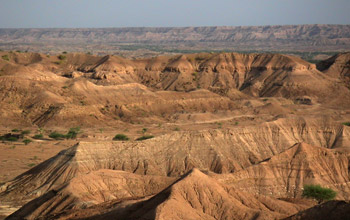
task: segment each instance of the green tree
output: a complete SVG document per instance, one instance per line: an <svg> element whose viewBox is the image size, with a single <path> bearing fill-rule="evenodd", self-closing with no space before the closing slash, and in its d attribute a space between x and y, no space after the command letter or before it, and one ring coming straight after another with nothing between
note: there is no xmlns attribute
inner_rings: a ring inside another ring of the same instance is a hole
<svg viewBox="0 0 350 220"><path fill-rule="evenodd" d="M321 202L326 201L331 200L335 198L337 193L333 190L329 188L325 188L320 186L321 185L305 185L304 188L302 196L308 198L312 198L317 200L318 202L319 203L323 203Z"/></svg>
<svg viewBox="0 0 350 220"><path fill-rule="evenodd" d="M32 142L30 139L24 139L23 142L26 146L27 145Z"/></svg>

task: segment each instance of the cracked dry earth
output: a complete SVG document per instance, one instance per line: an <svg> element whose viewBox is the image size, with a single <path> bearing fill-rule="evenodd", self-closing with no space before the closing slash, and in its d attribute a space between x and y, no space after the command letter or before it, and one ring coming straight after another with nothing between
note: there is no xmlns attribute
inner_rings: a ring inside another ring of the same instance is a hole
<svg viewBox="0 0 350 220"><path fill-rule="evenodd" d="M292 56L273 54L202 53L129 60L121 57L111 56L101 57L83 54L65 54L64 58L36 53L5 52L0 55L8 55L9 60L0 60L0 109L1 135L19 135L19 140L12 142L4 138L0 144L2 153L0 157L0 217L8 219L287 219L321 219L326 216L335 219L346 219L350 210L348 201L350 197L350 128L345 122L350 121L349 54L339 54L316 65ZM319 184L337 191L336 200L320 204L313 200L301 197L304 184ZM75 139L55 139L48 136L54 131L64 133L77 125L81 129ZM117 141L112 138L117 134L126 134L130 140ZM154 137L140 141L135 139L146 135ZM21 139L28 139L32 141L26 146ZM41 139L32 138L36 134L43 134Z"/></svg>

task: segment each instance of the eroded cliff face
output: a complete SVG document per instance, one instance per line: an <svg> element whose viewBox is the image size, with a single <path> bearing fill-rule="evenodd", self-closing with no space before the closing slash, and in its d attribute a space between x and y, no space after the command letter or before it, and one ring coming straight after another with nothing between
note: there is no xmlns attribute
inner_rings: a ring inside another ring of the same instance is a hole
<svg viewBox="0 0 350 220"><path fill-rule="evenodd" d="M180 176L194 168L211 171L217 173L226 173L237 172L281 153L297 143L302 142L326 148L342 147L345 142L339 140L348 140L349 133L344 131L343 126L336 123L326 124L317 120L292 119L288 120L281 119L274 122L267 123L260 126L242 127L234 129L193 131L189 132L176 132L172 134L159 136L153 139L141 142L81 142L23 174L14 180L3 185L1 195L4 200L10 200L14 197L33 198L70 181L75 176L96 170L103 169L122 170L138 174L168 176Z"/></svg>
<svg viewBox="0 0 350 220"><path fill-rule="evenodd" d="M338 79L343 82L346 87L350 88L350 53L343 53L334 56L317 64L317 68L321 71L330 76Z"/></svg>

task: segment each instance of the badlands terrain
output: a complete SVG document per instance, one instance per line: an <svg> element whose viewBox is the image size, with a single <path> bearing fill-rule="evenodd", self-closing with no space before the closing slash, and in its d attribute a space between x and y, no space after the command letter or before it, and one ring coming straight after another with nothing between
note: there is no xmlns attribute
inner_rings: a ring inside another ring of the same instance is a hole
<svg viewBox="0 0 350 220"><path fill-rule="evenodd" d="M62 53L53 55L7 51L0 51L0 134L2 141L0 145L0 217L11 219L248 219L349 219L350 207L350 69L350 53L339 53L316 64L310 63L296 56L267 53L200 53L158 56L150 58L129 59L111 55L99 56L83 53ZM337 199L320 204L316 201L301 197L304 184L319 184L337 191ZM114 138L118 133L120 138Z"/></svg>

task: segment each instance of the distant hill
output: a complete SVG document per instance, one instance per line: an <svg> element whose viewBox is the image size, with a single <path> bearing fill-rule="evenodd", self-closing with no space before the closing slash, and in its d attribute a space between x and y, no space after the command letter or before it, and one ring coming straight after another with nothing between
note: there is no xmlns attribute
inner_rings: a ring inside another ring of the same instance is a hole
<svg viewBox="0 0 350 220"><path fill-rule="evenodd" d="M288 25L282 26L248 26L228 27L224 26L216 27L155 27L111 28L86 28L64 29L0 29L0 49L7 50L26 49L39 52L51 52L58 51L62 49L70 51L104 51L108 52L122 50L129 50L146 49L155 51L164 49L163 45L169 50L205 50L220 49L225 50L229 49L239 51L339 51L350 50L350 25Z"/></svg>

